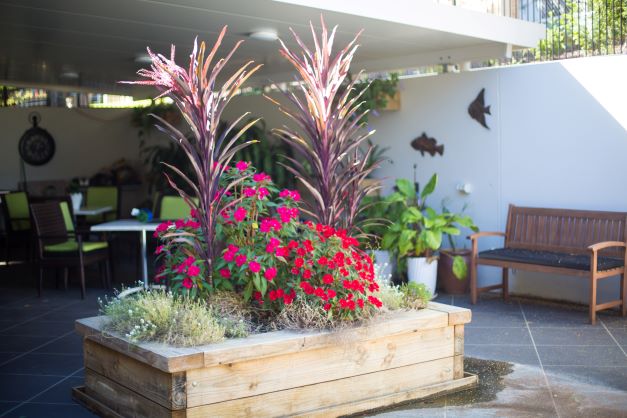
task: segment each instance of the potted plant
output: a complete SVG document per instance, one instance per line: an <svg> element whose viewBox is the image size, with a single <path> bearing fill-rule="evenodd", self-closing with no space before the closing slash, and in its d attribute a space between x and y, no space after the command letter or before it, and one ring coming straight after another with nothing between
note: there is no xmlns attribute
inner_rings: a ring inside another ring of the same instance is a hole
<svg viewBox="0 0 627 418"><path fill-rule="evenodd" d="M445 294L464 294L468 293L469 287L469 280L466 280L468 275L468 267L471 261L471 251L466 248L457 248L455 241L450 234L445 234L450 248L442 249L439 250L440 257L438 265L438 286ZM478 232L476 225L471 220L471 224L466 226L474 232ZM442 209L444 213L451 213L444 203ZM459 214L463 214L468 205L464 205ZM464 217L464 224L468 223L468 217Z"/></svg>
<svg viewBox="0 0 627 418"><path fill-rule="evenodd" d="M435 295L438 261L437 252L441 247L443 235L460 235L460 227L473 227L472 221L469 217L445 212L439 213L426 204L426 200L435 190L438 178L435 173L420 193L414 183L406 179L397 179L396 184L397 191L387 198L389 203L399 203L403 204L403 210L398 219L389 229L384 236L383 245L388 248L395 248L399 257L405 257L407 264L407 276L409 281L423 283L431 293Z"/></svg>
<svg viewBox="0 0 627 418"><path fill-rule="evenodd" d="M85 388L73 390L75 398L98 411L126 416L229 416L238 411L254 410L258 416L317 415L331 416L354 413L473 385L477 378L463 375L463 325L470 321L470 310L439 304L378 316L384 308L372 261L352 234L359 232L355 222L365 190L360 184L368 173L361 158L353 152L365 138L357 125L340 123L340 115L353 115L360 104L336 97L336 89L346 75L355 49L354 41L331 57L332 38L322 21L323 31L312 53L296 38L303 50L293 54L283 43L281 52L303 76L302 93L307 96L308 107L295 95L288 95L296 106L290 115L307 128L305 138L287 128L278 132L288 144L292 138L299 159L291 158L289 169L316 198L310 210L300 207L298 191L278 188L267 173L259 172L246 161L233 161L233 155L253 142L241 138L254 121L244 126L232 139L219 133L220 113L256 68L247 63L218 87L214 84L233 52L224 59L213 60L226 27L209 53L204 43L195 45L186 69L170 58L149 52L153 66L138 73L148 79L139 83L153 85L173 99L193 133L189 138L160 117L161 126L180 145L193 166L191 178L176 167L165 164L181 181L167 180L193 209L188 218L161 223L153 234L162 241L156 252L161 263L156 275L171 291L158 294L148 290L127 300L117 299L106 305L103 316L77 321L77 330L84 336ZM422 299L422 291L416 288L389 306L420 307L405 299ZM237 325L249 321L255 325L248 336ZM301 221L300 213L307 211L313 220ZM301 160L311 163L311 172L303 169ZM180 183L188 184L191 193L180 188Z"/></svg>
<svg viewBox="0 0 627 418"><path fill-rule="evenodd" d="M80 209L83 200L83 196L82 194L79 180L77 178L73 178L70 182L68 186L68 192L71 198L72 206L74 211Z"/></svg>

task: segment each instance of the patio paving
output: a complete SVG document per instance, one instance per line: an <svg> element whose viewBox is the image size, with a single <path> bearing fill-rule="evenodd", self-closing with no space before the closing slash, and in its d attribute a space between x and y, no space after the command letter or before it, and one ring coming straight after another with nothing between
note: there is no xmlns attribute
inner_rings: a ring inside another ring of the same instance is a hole
<svg viewBox="0 0 627 418"><path fill-rule="evenodd" d="M627 417L627 320L613 313L600 313L598 326L587 324L587 311L582 307L554 304L514 298L508 304L493 295L486 295L473 308L473 320L466 330L466 369L480 374L481 384L477 390L427 401L402 405L392 410L378 411L367 416L394 417L474 417L493 416L524 417L528 416L565 417ZM73 319L97 314L97 299L106 293L101 289L89 286L87 299L82 301L76 286L67 291L50 288L38 299L29 279L21 285L8 282L10 276L0 266L0 417L92 417L91 413L71 400L70 388L82 384L83 375L81 340L73 331ZM468 297L444 296L437 298L441 302L469 308Z"/></svg>

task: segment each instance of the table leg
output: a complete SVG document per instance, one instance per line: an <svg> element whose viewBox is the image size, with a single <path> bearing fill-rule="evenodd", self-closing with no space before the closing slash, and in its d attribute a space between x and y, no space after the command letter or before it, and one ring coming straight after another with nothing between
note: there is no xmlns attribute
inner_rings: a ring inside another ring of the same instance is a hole
<svg viewBox="0 0 627 418"><path fill-rule="evenodd" d="M142 275L142 279L144 283L144 287L148 289L148 279L147 256L147 241L146 230L141 230L141 249Z"/></svg>

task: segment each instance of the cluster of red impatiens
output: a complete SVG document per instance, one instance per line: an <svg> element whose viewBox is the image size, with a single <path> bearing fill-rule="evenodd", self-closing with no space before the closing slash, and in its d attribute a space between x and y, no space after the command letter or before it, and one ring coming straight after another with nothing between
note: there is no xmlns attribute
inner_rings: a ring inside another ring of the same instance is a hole
<svg viewBox="0 0 627 418"><path fill-rule="evenodd" d="M359 242L345 231L307 221L301 222L299 208L300 194L294 190L278 190L265 173L255 173L248 163L240 162L225 172L225 182L239 179L238 186L226 193L224 198L233 205L221 213L220 238L226 244L218 260L214 260L214 287L240 291L246 299L264 308L279 311L299 297L333 315L354 318L382 306L375 294L378 290L371 258L359 249ZM168 252L160 277L167 277L172 283L193 293L195 289L203 290L206 283L202 279L207 272L196 271L205 264L178 253L190 254L190 247L186 243L166 241L158 249L158 253ZM171 222L160 225L155 234L162 237L171 230L200 234L199 225L192 220Z"/></svg>

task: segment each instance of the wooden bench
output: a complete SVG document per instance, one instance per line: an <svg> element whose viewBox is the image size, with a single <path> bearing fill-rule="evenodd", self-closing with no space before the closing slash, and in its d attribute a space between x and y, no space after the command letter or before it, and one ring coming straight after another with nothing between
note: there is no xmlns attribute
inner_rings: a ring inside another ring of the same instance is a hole
<svg viewBox="0 0 627 418"><path fill-rule="evenodd" d="M592 324L596 323L596 312L602 310L621 306L622 316L627 316L627 282L625 268L627 261L627 213L521 207L510 205L505 233L499 232L479 232L469 236L472 242L471 281L471 302L475 305L479 293L494 289L502 289L504 299L508 300L508 272L510 268L524 270L582 276L590 279L589 317ZM620 299L597 305L597 281L603 279L621 274L620 291ZM478 264L503 268L501 284L477 288L477 268ZM487 236L504 236L504 247L485 251L478 252L478 239Z"/></svg>

